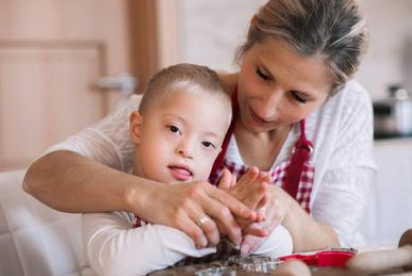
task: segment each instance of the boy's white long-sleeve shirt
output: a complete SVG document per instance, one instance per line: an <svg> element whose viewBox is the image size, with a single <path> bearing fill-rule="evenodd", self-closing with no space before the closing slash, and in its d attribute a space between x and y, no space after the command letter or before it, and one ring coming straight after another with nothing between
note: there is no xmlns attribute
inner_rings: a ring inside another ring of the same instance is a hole
<svg viewBox="0 0 412 276"><path fill-rule="evenodd" d="M101 276L116 275L144 275L153 271L165 268L174 264L187 257L201 257L216 252L216 248L211 248L197 249L191 238L184 233L178 230L167 226L147 224L137 228L133 228L131 219L129 214L124 212L115 212L111 213L105 213L87 214L83 215L83 234L85 249L91 266L96 273ZM268 238L264 244L254 253L259 255L273 257L274 258L292 253L293 247L291 235L283 226L279 226Z"/></svg>

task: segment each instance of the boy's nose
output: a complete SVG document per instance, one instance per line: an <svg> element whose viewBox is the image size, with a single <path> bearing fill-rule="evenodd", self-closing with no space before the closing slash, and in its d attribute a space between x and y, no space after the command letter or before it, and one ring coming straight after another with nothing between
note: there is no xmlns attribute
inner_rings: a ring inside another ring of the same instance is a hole
<svg viewBox="0 0 412 276"><path fill-rule="evenodd" d="M193 159L194 152L193 147L189 141L182 141L178 146L176 150L178 155L179 155L184 158Z"/></svg>

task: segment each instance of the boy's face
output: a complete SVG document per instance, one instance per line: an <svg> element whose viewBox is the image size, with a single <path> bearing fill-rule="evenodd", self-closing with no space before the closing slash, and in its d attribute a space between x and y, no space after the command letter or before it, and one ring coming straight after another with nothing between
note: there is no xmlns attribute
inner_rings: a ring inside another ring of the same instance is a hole
<svg viewBox="0 0 412 276"><path fill-rule="evenodd" d="M214 162L221 149L222 142L229 126L230 109L221 96L215 96L205 92L194 94L177 91L170 94L158 104L154 104L153 108L142 115L137 111L133 112L130 119L130 132L132 140L136 144L134 171L136 175L161 182L170 183L197 180L207 180Z"/></svg>

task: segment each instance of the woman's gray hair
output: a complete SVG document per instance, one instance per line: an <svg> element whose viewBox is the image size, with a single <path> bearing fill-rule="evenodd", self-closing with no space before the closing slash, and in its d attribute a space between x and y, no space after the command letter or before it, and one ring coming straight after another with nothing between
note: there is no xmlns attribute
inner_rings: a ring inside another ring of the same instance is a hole
<svg viewBox="0 0 412 276"><path fill-rule="evenodd" d="M366 23L358 6L354 0L269 0L252 19L245 44L238 49L237 57L240 61L246 52L256 44L264 42L268 37L285 42L300 55L308 57L321 56L329 68L333 78L332 94L340 89L353 75L358 69L362 58L366 50L368 37Z"/></svg>
<svg viewBox="0 0 412 276"><path fill-rule="evenodd" d="M182 91L193 94L200 93L208 93L212 96L219 96L228 104L228 110L231 110L231 103L230 96L225 89L217 73L205 66L181 63L162 69L151 78L144 92L142 100L139 109L142 113L148 110L155 105L159 103L167 96L178 91Z"/></svg>

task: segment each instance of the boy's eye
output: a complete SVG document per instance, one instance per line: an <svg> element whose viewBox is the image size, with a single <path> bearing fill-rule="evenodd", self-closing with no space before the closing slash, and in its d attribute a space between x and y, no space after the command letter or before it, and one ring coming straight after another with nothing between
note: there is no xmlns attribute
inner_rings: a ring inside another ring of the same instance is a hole
<svg viewBox="0 0 412 276"><path fill-rule="evenodd" d="M212 148L210 147L215 148L216 148L214 144L208 141L204 141L203 143L202 141L202 145L207 148Z"/></svg>
<svg viewBox="0 0 412 276"><path fill-rule="evenodd" d="M296 91L293 91L291 92L295 100L299 102L300 103L304 104L308 101L307 100L299 95Z"/></svg>
<svg viewBox="0 0 412 276"><path fill-rule="evenodd" d="M178 127L173 125L171 125L170 124L169 129L172 133L179 133L180 131Z"/></svg>
<svg viewBox="0 0 412 276"><path fill-rule="evenodd" d="M261 79L265 81L269 81L271 79L270 76L267 75L258 67L257 66L256 73Z"/></svg>

